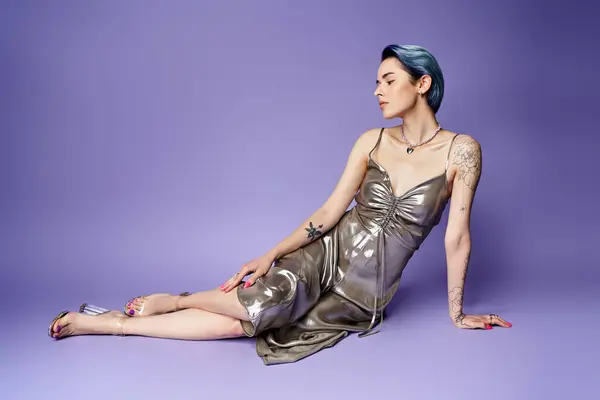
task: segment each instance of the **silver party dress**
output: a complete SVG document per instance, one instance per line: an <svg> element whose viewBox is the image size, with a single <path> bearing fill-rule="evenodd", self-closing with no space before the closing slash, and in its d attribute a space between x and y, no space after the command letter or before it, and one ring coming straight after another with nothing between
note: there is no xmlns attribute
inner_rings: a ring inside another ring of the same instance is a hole
<svg viewBox="0 0 600 400"><path fill-rule="evenodd" d="M334 345L353 332L360 332L359 338L379 332L383 319L383 312L397 290L403 270L413 254L440 220L449 199L449 189L446 175L451 147L457 135L453 137L450 143L444 172L416 185L399 196L394 195L387 171L371 158L372 153L379 146L384 128L382 128L375 146L369 153L367 172L354 199L356 205L345 212L336 225L308 244L278 259L267 273L248 288L238 287L237 296L249 315L249 321L242 321L242 326L247 336L256 337L256 351L266 365L294 362Z"/></svg>

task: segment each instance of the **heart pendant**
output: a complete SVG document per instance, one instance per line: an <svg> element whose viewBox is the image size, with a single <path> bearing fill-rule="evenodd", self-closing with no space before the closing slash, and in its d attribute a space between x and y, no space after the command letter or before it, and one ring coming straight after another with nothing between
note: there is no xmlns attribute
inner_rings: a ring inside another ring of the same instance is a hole
<svg viewBox="0 0 600 400"><path fill-rule="evenodd" d="M407 151L408 154L411 154L414 150L413 148L409 147L408 147L406 151Z"/></svg>

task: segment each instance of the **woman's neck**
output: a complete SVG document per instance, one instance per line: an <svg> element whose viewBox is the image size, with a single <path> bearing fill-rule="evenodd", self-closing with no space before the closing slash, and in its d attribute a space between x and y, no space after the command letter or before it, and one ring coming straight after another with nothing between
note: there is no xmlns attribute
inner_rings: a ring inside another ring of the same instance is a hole
<svg viewBox="0 0 600 400"><path fill-rule="evenodd" d="M434 114L432 112L423 110L420 113L417 109L406 115L403 118L403 133L410 143L417 144L422 142L430 138L435 133L439 126Z"/></svg>

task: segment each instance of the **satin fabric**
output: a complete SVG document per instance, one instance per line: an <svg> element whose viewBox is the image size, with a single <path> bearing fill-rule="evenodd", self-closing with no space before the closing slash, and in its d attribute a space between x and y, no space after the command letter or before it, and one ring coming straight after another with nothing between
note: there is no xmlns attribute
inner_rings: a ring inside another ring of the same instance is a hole
<svg viewBox="0 0 600 400"><path fill-rule="evenodd" d="M400 196L394 196L388 172L370 157L381 141L382 129L376 144L369 154L368 167L359 191L355 197L356 205L345 213L335 226L316 240L277 260L267 274L257 280L253 286L244 289L242 284L237 289L238 298L247 311L250 321L242 321L242 326L247 336L257 337L256 351L266 365L294 362L335 344L352 332L360 332L359 337L377 333L383 321L383 312L397 290L403 270L412 256L434 227L438 224L449 199L449 192L446 174L448 167L448 155L444 173L416 185ZM454 136L449 146L448 154L454 140Z"/></svg>

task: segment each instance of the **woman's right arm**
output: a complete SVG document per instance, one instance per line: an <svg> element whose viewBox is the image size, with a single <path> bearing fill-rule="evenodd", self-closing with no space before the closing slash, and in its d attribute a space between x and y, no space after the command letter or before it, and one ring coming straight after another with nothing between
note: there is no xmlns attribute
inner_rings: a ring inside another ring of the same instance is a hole
<svg viewBox="0 0 600 400"><path fill-rule="evenodd" d="M246 287L251 286L257 279L268 271L273 261L284 256L313 241L334 226L345 212L355 196L366 173L369 152L375 145L379 133L379 129L372 129L362 134L355 143L349 156L343 173L335 188L325 203L306 220L293 232L264 255L244 265L239 274L232 278L221 287L224 292L229 291L239 284L243 278L251 272L256 272L247 280Z"/></svg>
<svg viewBox="0 0 600 400"><path fill-rule="evenodd" d="M344 171L332 193L323 205L306 220L293 232L265 254L274 260L282 257L313 241L336 225L349 206L357 192L364 177L367 168L368 154L377 140L378 130L371 130L362 134L355 143L348 158Z"/></svg>

